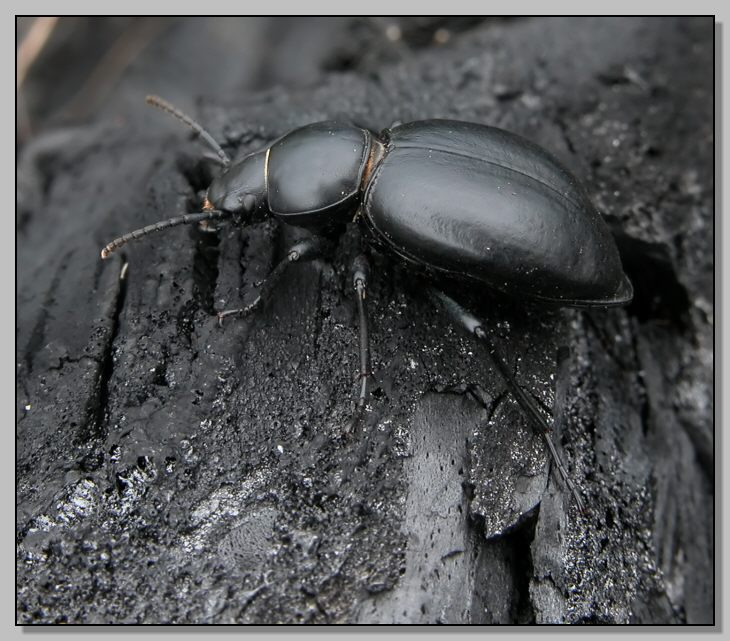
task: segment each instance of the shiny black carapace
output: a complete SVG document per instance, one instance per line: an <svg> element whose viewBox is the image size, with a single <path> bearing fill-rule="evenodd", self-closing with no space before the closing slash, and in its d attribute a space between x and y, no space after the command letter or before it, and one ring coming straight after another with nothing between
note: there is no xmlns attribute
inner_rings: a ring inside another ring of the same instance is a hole
<svg viewBox="0 0 730 641"><path fill-rule="evenodd" d="M254 310L289 264L319 256L320 245L318 238L354 219L364 228L365 250L375 245L426 271L477 282L510 294L568 306L608 306L628 304L632 297L632 286L624 273L613 236L578 181L547 151L519 136L497 128L459 121L429 120L404 124L376 133L343 122L322 122L295 129L267 147L233 164L215 140L194 121L157 97L148 97L148 102L169 112L190 126L214 149L224 170L209 186L202 210L138 229L111 242L102 251L102 259L129 240L169 227L206 220L231 218L243 224L271 215L280 222L309 230L312 236L295 244L265 282L257 299L245 308L220 312L219 320L231 315L245 315ZM489 342L480 322L444 293L435 289L430 291L451 317L488 346L488 350L515 397L544 437L560 473L582 509L581 499L547 434L548 426L532 398L517 385L509 370ZM354 261L354 280L360 319L361 387L357 413L366 406L370 359L365 298L368 277L367 260L364 253Z"/></svg>

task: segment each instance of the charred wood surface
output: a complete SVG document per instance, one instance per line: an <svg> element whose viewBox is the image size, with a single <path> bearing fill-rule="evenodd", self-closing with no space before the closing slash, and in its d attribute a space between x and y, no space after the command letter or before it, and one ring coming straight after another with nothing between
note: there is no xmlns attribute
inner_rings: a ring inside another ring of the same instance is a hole
<svg viewBox="0 0 730 641"><path fill-rule="evenodd" d="M341 623L683 623L714 621L713 260L713 24L711 19L542 19L490 22L404 22L396 39L370 20L339 24L330 48L308 47L311 86L238 91L230 80L198 103L196 79L182 75L176 90L198 105L195 115L236 158L258 149L298 125L343 117L378 131L397 122L436 117L480 122L514 131L549 149L580 177L615 233L637 296L627 309L557 310L481 292L460 292L484 320L522 385L554 416L553 437L588 507L581 515L549 466L548 456L481 349L430 305L418 284L386 257L373 258L369 306L376 387L362 428L346 434L358 387L357 314L348 268L358 248L349 233L321 260L289 270L271 300L252 318L218 325L215 312L253 301L257 286L285 249L293 233L267 222L249 227L178 228L127 246L109 261L99 261L99 249L116 235L167 217L194 210L211 175L191 137L142 104L92 125L58 127L30 141L18 162L17 386L17 619L19 623ZM148 68L130 74L140 93L158 91ZM294 35L284 30L280 46L295 52ZM202 82L215 86L215 67ZM476 384L483 405L467 392ZM273 56L268 71L285 66Z"/></svg>

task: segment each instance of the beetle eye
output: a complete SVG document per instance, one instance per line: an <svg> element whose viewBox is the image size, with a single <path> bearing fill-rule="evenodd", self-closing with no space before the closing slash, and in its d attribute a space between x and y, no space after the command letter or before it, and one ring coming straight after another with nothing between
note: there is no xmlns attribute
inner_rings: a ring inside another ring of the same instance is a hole
<svg viewBox="0 0 730 641"><path fill-rule="evenodd" d="M251 213L254 209L256 205L256 200L254 196L250 194L246 194L241 201L242 207L247 213Z"/></svg>

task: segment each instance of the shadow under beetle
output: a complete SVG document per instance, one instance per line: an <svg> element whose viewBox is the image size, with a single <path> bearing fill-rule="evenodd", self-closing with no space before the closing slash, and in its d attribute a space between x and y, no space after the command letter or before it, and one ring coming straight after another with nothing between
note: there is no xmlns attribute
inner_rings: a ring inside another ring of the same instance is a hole
<svg viewBox="0 0 730 641"><path fill-rule="evenodd" d="M403 124L376 134L351 124L329 121L294 129L265 148L233 164L220 146L199 124L157 96L146 100L183 121L208 143L225 169L209 186L202 211L162 221L121 236L102 249L102 259L130 240L180 224L230 218L242 225L271 215L280 222L310 230L311 236L293 245L262 285L260 296L245 308L220 312L218 318L252 313L290 264L316 258L322 249L319 238L355 218L370 243L427 272L479 283L504 292L566 306L610 306L627 304L632 299L632 286L624 273L613 236L578 181L549 153L527 140L501 129L461 121L429 120ZM443 292L430 287L430 296L442 305L451 318L486 345L493 362L548 447L559 472L582 511L583 503L549 436L549 426L531 396L522 390L488 339L481 322ZM357 299L360 333L360 390L357 413L364 412L371 372L366 307L368 264L364 253L353 261L353 282Z"/></svg>

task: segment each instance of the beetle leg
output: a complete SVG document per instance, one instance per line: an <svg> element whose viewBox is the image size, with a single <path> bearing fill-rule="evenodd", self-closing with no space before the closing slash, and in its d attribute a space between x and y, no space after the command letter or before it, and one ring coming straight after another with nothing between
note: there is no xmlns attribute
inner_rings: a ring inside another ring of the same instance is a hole
<svg viewBox="0 0 730 641"><path fill-rule="evenodd" d="M350 431L364 413L368 395L368 380L371 376L370 365L370 344L368 330L366 302L367 290L367 282L369 267L366 255L360 254L353 263L353 285L355 289L358 308L359 322L359 337L360 369L359 376L361 383L360 391L356 411L350 424Z"/></svg>
<svg viewBox="0 0 730 641"><path fill-rule="evenodd" d="M295 244L289 248L286 255L274 268L263 282L258 296L248 305L242 308L222 311L217 314L219 325L222 326L223 319L232 316L240 315L245 317L254 312L271 293L282 276L292 263L312 260L321 254L321 244L316 238L310 237Z"/></svg>
<svg viewBox="0 0 730 641"><path fill-rule="evenodd" d="M506 363L499 355L485 332L481 322L452 299L439 290L429 289L430 294L442 304L451 318L471 333L485 345L490 356L497 369L507 384L509 389L530 420L531 424L543 438L549 450L558 472L573 495L580 511L585 512L584 506L576 487L570 478L566 469L549 435L550 428L538 408L534 400L519 386Z"/></svg>

